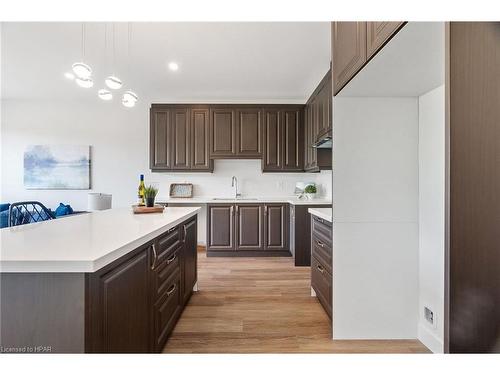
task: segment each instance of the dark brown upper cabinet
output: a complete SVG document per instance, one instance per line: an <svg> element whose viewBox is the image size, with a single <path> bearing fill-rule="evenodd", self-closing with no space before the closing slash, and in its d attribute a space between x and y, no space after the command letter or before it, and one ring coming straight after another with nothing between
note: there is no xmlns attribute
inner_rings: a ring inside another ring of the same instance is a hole
<svg viewBox="0 0 500 375"><path fill-rule="evenodd" d="M364 66L400 29L404 26L405 22L332 22L331 50L332 52L332 78L333 94L336 95Z"/></svg>
<svg viewBox="0 0 500 375"><path fill-rule="evenodd" d="M367 61L366 48L366 22L334 22L332 29L332 55L333 77L333 90L334 94L338 93L344 85L348 83Z"/></svg>
<svg viewBox="0 0 500 375"><path fill-rule="evenodd" d="M208 107L196 107L185 105L175 105L153 104L150 110L150 167L152 171L171 171L182 172L186 171L213 172L213 162L209 157L209 113Z"/></svg>
<svg viewBox="0 0 500 375"><path fill-rule="evenodd" d="M180 170L190 169L191 165L191 146L190 123L190 112L189 108L174 108L172 111L172 133L171 146L173 155L172 156L172 169L182 169Z"/></svg>
<svg viewBox="0 0 500 375"><path fill-rule="evenodd" d="M370 59L398 30L405 22L367 22L367 59Z"/></svg>
<svg viewBox="0 0 500 375"><path fill-rule="evenodd" d="M235 157L237 153L237 141L236 112L234 108L210 108L210 157L215 158L228 158Z"/></svg>
<svg viewBox="0 0 500 375"><path fill-rule="evenodd" d="M209 171L213 171L213 160L210 159L209 152L210 145L209 138L209 108L192 108L191 113L191 170Z"/></svg>
<svg viewBox="0 0 500 375"><path fill-rule="evenodd" d="M256 158L260 159L262 156L262 111L260 108L243 108L241 109L237 109L236 131L237 137L237 156L243 158Z"/></svg>
<svg viewBox="0 0 500 375"><path fill-rule="evenodd" d="M288 247L288 227L289 223L288 214L288 204L265 204L264 209L265 242L264 250L286 250Z"/></svg>
<svg viewBox="0 0 500 375"><path fill-rule="evenodd" d="M263 150L262 167L263 172L298 172L303 171L304 155L304 141L302 137L304 130L304 125L303 116L304 118L303 106L282 106L284 107L266 108L264 112Z"/></svg>
<svg viewBox="0 0 500 375"><path fill-rule="evenodd" d="M331 149L324 149L315 147L316 142L321 138L327 136L331 136L332 128L332 102L331 79L331 71L330 69L314 91L306 104L305 111L304 149L304 170L307 172L318 172L321 170L327 170L332 168L332 153Z"/></svg>
<svg viewBox="0 0 500 375"><path fill-rule="evenodd" d="M163 109L152 107L150 110L150 167L153 171L158 170L168 170L172 168L171 155L171 148L169 144L171 137L171 111L168 109Z"/></svg>
<svg viewBox="0 0 500 375"><path fill-rule="evenodd" d="M259 204L253 205L249 204L235 206L236 226L236 250L264 250L264 237L263 214L263 206Z"/></svg>

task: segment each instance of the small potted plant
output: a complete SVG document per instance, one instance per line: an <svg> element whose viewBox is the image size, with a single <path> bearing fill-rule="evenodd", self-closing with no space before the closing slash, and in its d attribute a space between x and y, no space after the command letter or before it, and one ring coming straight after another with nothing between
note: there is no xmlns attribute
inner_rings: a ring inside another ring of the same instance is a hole
<svg viewBox="0 0 500 375"><path fill-rule="evenodd" d="M317 189L315 185L310 184L305 187L304 192L307 198L309 199L313 199L316 193L317 193Z"/></svg>
<svg viewBox="0 0 500 375"><path fill-rule="evenodd" d="M144 196L146 207L154 207L155 198L159 190L151 185L145 188L144 189Z"/></svg>

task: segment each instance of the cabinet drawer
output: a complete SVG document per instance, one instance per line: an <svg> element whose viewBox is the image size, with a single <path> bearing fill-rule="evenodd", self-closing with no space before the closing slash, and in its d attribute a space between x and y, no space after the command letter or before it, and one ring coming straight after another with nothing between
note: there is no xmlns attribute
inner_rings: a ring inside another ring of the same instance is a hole
<svg viewBox="0 0 500 375"><path fill-rule="evenodd" d="M175 325L182 309L182 303L180 283L180 272L176 272L167 282L167 286L164 294L153 307L153 316L154 332L156 351L161 351L166 343L168 337Z"/></svg>
<svg viewBox="0 0 500 375"><path fill-rule="evenodd" d="M153 279L154 285L155 301L164 295L164 294L168 289L171 285L168 284L170 277L175 273L180 271L180 259L182 247L179 247L174 250L166 253L164 259L157 267L154 271Z"/></svg>
<svg viewBox="0 0 500 375"><path fill-rule="evenodd" d="M312 242L311 246L312 252L312 256L316 258L326 270L330 273L332 273L332 245L322 236L317 233L312 235Z"/></svg>
<svg viewBox="0 0 500 375"><path fill-rule="evenodd" d="M311 285L315 292L320 302L324 308L330 318L332 317L332 276L321 264L315 257L312 257L311 262Z"/></svg>
<svg viewBox="0 0 500 375"><path fill-rule="evenodd" d="M329 222L323 219L319 218L315 216L312 216L312 233L313 235L317 234L321 235L331 246L332 238L332 224Z"/></svg>
<svg viewBox="0 0 500 375"><path fill-rule="evenodd" d="M160 237L159 237L156 245L157 257L156 264L160 264L170 257L170 253L176 249L182 244L181 239L181 231L179 226L170 229Z"/></svg>

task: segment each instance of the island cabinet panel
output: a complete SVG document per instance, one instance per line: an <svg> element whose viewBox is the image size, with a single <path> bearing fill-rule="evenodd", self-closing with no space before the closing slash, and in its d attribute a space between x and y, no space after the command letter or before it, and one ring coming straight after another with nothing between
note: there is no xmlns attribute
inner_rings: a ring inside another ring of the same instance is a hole
<svg viewBox="0 0 500 375"><path fill-rule="evenodd" d="M237 153L237 148L236 144L237 140L237 135L235 110L232 108L210 108L210 157L217 158L235 157Z"/></svg>
<svg viewBox="0 0 500 375"><path fill-rule="evenodd" d="M258 108L245 108L237 110L237 156L243 158L255 158L260 159L262 156L262 110Z"/></svg>
<svg viewBox="0 0 500 375"><path fill-rule="evenodd" d="M210 159L209 152L210 147L209 138L209 108L193 108L191 112L191 170L207 171L212 172L213 170L213 160Z"/></svg>
<svg viewBox="0 0 500 375"><path fill-rule="evenodd" d="M177 108L172 111L172 151L173 155L172 166L173 169L189 169L191 165L190 154L191 154L190 129L189 108Z"/></svg>
<svg viewBox="0 0 500 375"><path fill-rule="evenodd" d="M287 208L288 204L266 204L264 208L265 240L265 250L286 250L288 247L288 229L289 225Z"/></svg>
<svg viewBox="0 0 500 375"><path fill-rule="evenodd" d="M237 239L236 250L263 250L264 241L263 234L263 206L258 204L254 205L236 205L236 225Z"/></svg>
<svg viewBox="0 0 500 375"><path fill-rule="evenodd" d="M182 284L182 291L183 303L186 304L190 297L197 281L197 221L193 219L182 225L184 249L182 260L183 261L181 278Z"/></svg>
<svg viewBox="0 0 500 375"><path fill-rule="evenodd" d="M88 288L86 340L86 351L102 353L145 353L151 351L150 334L150 318L151 304L150 281L150 259L151 245L149 244L127 255L98 271L89 275L87 282Z"/></svg>
<svg viewBox="0 0 500 375"><path fill-rule="evenodd" d="M168 170L172 168L172 152L170 143L171 141L171 111L168 109L163 109L152 107L150 111L150 166L151 170Z"/></svg>
<svg viewBox="0 0 500 375"><path fill-rule="evenodd" d="M367 22L367 59L370 59L379 49L383 47L386 42L395 34L404 23L405 22L389 22L385 21L383 22Z"/></svg>
<svg viewBox="0 0 500 375"><path fill-rule="evenodd" d="M367 60L366 51L366 22L334 22L332 28L332 56L333 78L333 91L336 95L363 66Z"/></svg>
<svg viewBox="0 0 500 375"><path fill-rule="evenodd" d="M196 218L191 218L170 229L148 243L120 258L96 272L85 274L85 351L95 353L134 353L161 352L180 315L191 294L197 278L197 255Z"/></svg>
<svg viewBox="0 0 500 375"><path fill-rule="evenodd" d="M234 250L234 206L231 204L225 204L221 205L208 205L207 232L207 245L210 250Z"/></svg>

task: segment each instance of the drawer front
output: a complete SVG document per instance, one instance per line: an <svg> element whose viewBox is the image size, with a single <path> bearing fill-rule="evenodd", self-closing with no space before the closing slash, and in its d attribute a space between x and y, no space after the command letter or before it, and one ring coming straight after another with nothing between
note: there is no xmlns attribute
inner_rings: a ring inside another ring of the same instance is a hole
<svg viewBox="0 0 500 375"><path fill-rule="evenodd" d="M168 283L171 276L177 272L180 272L180 265L181 247L177 247L175 250L164 253L166 254L163 261L159 263L157 267L154 271L154 276L153 274L154 282L154 291L156 291L155 297L155 301L161 298L171 285Z"/></svg>
<svg viewBox="0 0 500 375"><path fill-rule="evenodd" d="M311 262L311 286L315 291L318 299L324 308L330 318L332 317L332 276L321 264L315 257L312 257Z"/></svg>
<svg viewBox="0 0 500 375"><path fill-rule="evenodd" d="M182 244L181 239L181 234L180 225L170 229L158 239L156 246L157 256L157 264L159 264L166 260L170 255L171 252L178 248Z"/></svg>
<svg viewBox="0 0 500 375"><path fill-rule="evenodd" d="M320 235L326 239L330 244L331 246L332 238L332 224L329 222L315 216L312 216L312 229L313 235L316 233Z"/></svg>
<svg viewBox="0 0 500 375"><path fill-rule="evenodd" d="M173 329L182 310L182 300L180 284L180 274L178 271L169 279L167 288L164 294L154 306L153 309L154 332L156 351L161 351L165 344L169 335Z"/></svg>
<svg viewBox="0 0 500 375"><path fill-rule="evenodd" d="M317 233L312 235L312 242L311 246L312 252L312 256L316 258L326 270L330 273L332 273L332 245L322 236Z"/></svg>

